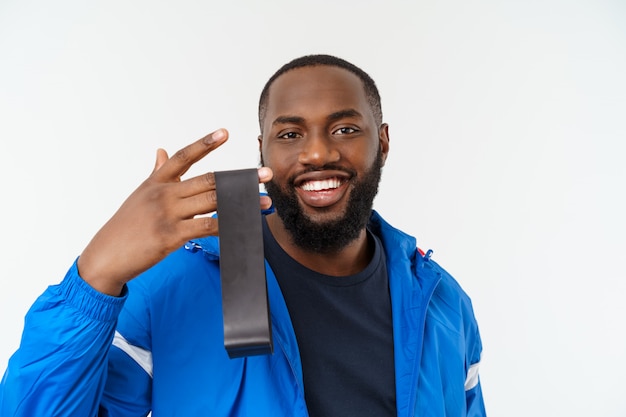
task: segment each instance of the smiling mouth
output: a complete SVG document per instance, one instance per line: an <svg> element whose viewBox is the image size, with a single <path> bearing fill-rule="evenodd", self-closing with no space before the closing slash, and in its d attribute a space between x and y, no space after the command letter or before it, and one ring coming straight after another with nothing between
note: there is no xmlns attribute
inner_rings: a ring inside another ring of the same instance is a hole
<svg viewBox="0 0 626 417"><path fill-rule="evenodd" d="M334 177L335 178L330 178L322 180L312 180L306 181L299 186L303 191L319 191L330 190L338 188L344 183L341 179Z"/></svg>

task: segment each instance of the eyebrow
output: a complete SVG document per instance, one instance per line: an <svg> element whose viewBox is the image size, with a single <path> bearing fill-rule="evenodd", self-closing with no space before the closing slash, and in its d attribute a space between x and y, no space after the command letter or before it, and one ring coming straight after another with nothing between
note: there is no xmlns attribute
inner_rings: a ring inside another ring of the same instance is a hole
<svg viewBox="0 0 626 417"><path fill-rule="evenodd" d="M333 113L328 116L327 119L329 121L336 121L345 118L362 118L362 117L361 113L360 113L354 109L344 109L346 110L341 110Z"/></svg>
<svg viewBox="0 0 626 417"><path fill-rule="evenodd" d="M362 118L362 114L354 109L345 109L332 113L327 116L327 121L331 122L334 121L340 120L344 118ZM285 124L304 124L305 118L298 116L278 116L272 123L272 125Z"/></svg>
<svg viewBox="0 0 626 417"><path fill-rule="evenodd" d="M295 116L278 116L272 123L272 125L283 124L303 124L305 119L303 117Z"/></svg>

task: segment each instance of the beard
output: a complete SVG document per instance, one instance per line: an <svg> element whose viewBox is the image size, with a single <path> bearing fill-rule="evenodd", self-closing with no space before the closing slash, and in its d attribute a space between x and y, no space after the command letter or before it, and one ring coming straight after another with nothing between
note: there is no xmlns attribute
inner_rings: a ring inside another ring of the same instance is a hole
<svg viewBox="0 0 626 417"><path fill-rule="evenodd" d="M358 238L368 222L371 214L374 199L378 191L378 187L381 177L383 163L382 150L380 146L377 155L372 165L365 173L362 178L358 178L352 187L345 212L339 218L322 222L316 222L306 215L298 201L292 180L288 181L289 187L285 189L272 180L265 184L265 189L272 200L277 214L290 234L294 244L307 251L326 254L335 252L343 248ZM346 170L340 167L325 166L324 169L333 169Z"/></svg>

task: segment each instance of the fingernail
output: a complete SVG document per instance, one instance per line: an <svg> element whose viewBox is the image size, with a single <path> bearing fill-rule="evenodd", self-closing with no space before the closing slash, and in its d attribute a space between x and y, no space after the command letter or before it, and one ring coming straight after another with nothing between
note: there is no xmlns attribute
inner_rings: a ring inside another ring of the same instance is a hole
<svg viewBox="0 0 626 417"><path fill-rule="evenodd" d="M222 139L225 138L226 134L226 131L223 129L219 129L212 134L212 139L217 141Z"/></svg>

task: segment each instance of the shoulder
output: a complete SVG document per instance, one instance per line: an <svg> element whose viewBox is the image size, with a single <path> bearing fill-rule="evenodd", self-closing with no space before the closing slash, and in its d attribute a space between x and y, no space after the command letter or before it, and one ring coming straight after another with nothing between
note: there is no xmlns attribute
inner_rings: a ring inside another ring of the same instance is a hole
<svg viewBox="0 0 626 417"><path fill-rule="evenodd" d="M430 294L430 289L434 288L430 301L429 314L444 318L455 318L459 321L473 322L474 317L470 298L455 278L439 264L431 258L432 250L425 253L418 248L414 237L390 225L378 213L373 211L369 226L373 232L379 236L383 242L391 269L410 259L412 268L419 284L425 293Z"/></svg>
<svg viewBox="0 0 626 417"><path fill-rule="evenodd" d="M128 283L128 297L118 321L118 331L132 344L150 349L155 337L162 342L166 339L155 336L165 331L175 335L182 331L180 317L211 317L214 313L191 314L192 312L217 306L221 309L220 296L219 265L216 258L210 257L200 248L188 243L170 254L161 261ZM185 320L188 325L196 325L196 320Z"/></svg>
<svg viewBox="0 0 626 417"><path fill-rule="evenodd" d="M444 337L450 342L448 346L457 346L459 352L463 352L467 364L473 364L479 362L482 349L482 344L479 332L479 328L474 313L471 299L455 278L436 262L421 256L420 262L425 263L424 267L429 268L440 277L439 283L434 290L426 311L426 326L425 330L427 334L436 335L440 338Z"/></svg>
<svg viewBox="0 0 626 417"><path fill-rule="evenodd" d="M140 297L145 298L167 298L171 300L177 295L185 299L188 295L208 285L212 287L219 286L219 266L217 254L207 251L197 243L188 241L185 245L170 254L161 261L128 283L130 298Z"/></svg>
<svg viewBox="0 0 626 417"><path fill-rule="evenodd" d="M418 263L424 263L423 267L430 269L440 277L440 281L434 291L431 299L431 303L437 306L442 313L464 317L466 319L473 319L473 312L471 299L456 279L446 270L442 266L432 259L428 259L428 254L424 257L419 257Z"/></svg>

